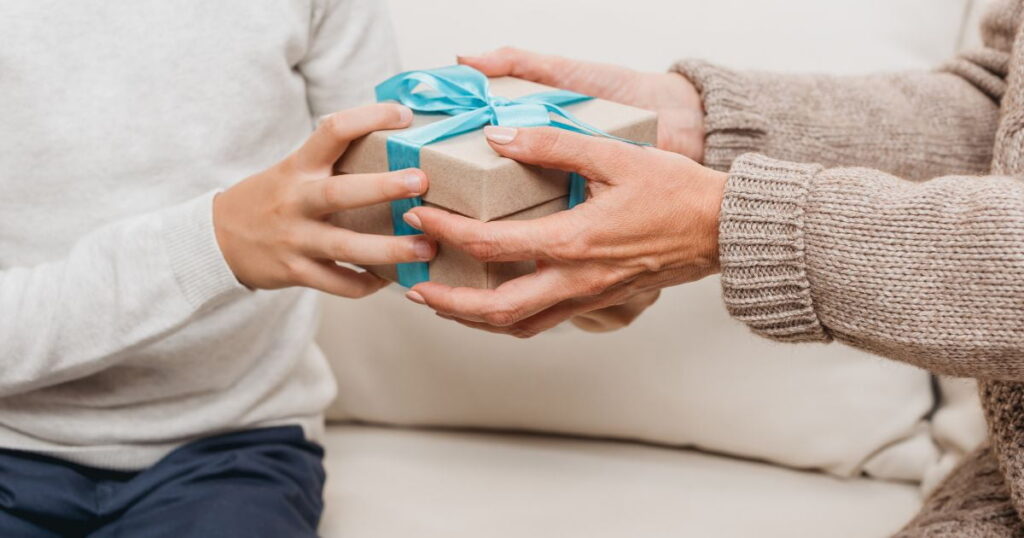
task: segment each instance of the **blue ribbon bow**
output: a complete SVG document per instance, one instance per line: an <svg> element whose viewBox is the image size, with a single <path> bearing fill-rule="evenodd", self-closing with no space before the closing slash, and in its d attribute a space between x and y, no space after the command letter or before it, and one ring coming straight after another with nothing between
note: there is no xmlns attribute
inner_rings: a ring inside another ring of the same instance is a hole
<svg viewBox="0 0 1024 538"><path fill-rule="evenodd" d="M420 167L420 152L424 146L492 125L515 127L552 126L573 131L633 143L628 140L616 137L583 122L561 107L593 99L588 96L564 90L548 91L512 99L491 95L488 78L477 70L467 66L457 65L422 71L410 71L395 76L376 86L377 101L396 101L421 114L446 114L454 117L389 136L386 146L390 171ZM407 211L422 204L422 199L418 197L391 202L392 221L395 235L415 235L423 233L408 225L402 218ZM398 264L397 268L399 283L407 287L429 280L429 265L424 262ZM571 173L569 207L577 205L585 200L585 178ZM552 115L565 121L553 120Z"/></svg>

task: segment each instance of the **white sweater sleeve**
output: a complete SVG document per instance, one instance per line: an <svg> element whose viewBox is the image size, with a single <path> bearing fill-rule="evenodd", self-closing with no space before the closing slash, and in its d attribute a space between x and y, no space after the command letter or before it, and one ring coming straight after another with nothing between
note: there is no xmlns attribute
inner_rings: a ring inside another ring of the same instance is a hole
<svg viewBox="0 0 1024 538"><path fill-rule="evenodd" d="M387 8L387 2L379 0L317 0L314 14L312 40L305 58L300 62L299 70L306 80L308 98L312 115L316 118L340 110L374 101L373 87L398 71L399 64L395 35Z"/></svg>
<svg viewBox="0 0 1024 538"><path fill-rule="evenodd" d="M14 267L0 270L0 344L0 398L89 375L131 357L133 351L183 326L206 309L248 291L239 284L225 262L217 244L212 224L212 202L214 191L183 204L109 224L87 235L76 243L65 258L32 267Z"/></svg>

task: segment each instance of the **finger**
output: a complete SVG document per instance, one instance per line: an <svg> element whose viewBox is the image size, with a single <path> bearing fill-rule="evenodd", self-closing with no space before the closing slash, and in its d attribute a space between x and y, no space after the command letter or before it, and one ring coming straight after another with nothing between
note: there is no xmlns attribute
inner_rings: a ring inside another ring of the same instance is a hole
<svg viewBox="0 0 1024 538"><path fill-rule="evenodd" d="M296 167L304 172L327 176L329 172L322 174L323 170L330 170L336 162L346 150L351 141L374 131L403 128L410 125L413 117L412 111L404 106L392 103L378 103L337 112L326 117L321 121L315 131L293 155Z"/></svg>
<svg viewBox="0 0 1024 538"><path fill-rule="evenodd" d="M617 179L625 176L634 164L646 155L643 149L633 145L604 138L576 133L552 127L528 128L496 127L490 126L483 129L491 146L498 154L524 163L578 173L591 180L612 185Z"/></svg>
<svg viewBox="0 0 1024 538"><path fill-rule="evenodd" d="M606 99L621 101L623 96L634 89L637 72L624 67L607 64L581 61L552 55L541 54L510 47L505 47L479 56L458 56L458 62L476 69L491 77L502 76L512 76L547 85Z"/></svg>
<svg viewBox="0 0 1024 538"><path fill-rule="evenodd" d="M632 304L625 299L629 292L624 288L616 287L594 296L582 297L563 301L515 324L513 334L521 338L528 338L551 329L571 319L579 327L590 332L606 332L626 326L657 298L651 299L646 295L637 300L644 305ZM581 316L588 316L592 316L583 321L584 327L577 323Z"/></svg>
<svg viewBox="0 0 1024 538"><path fill-rule="evenodd" d="M471 288L455 288L434 282L426 282L414 286L407 295L411 300L423 303L440 313L466 320L480 322L499 327L510 326L575 295L576 291L569 285L558 271L539 271L511 280L492 290Z"/></svg>
<svg viewBox="0 0 1024 538"><path fill-rule="evenodd" d="M317 262L309 259L308 262L299 266L299 280L302 285L334 295L349 298L361 298L369 295L387 286L389 282L368 272L361 272L340 266L333 262Z"/></svg>
<svg viewBox="0 0 1024 538"><path fill-rule="evenodd" d="M629 325L642 314L645 310L656 302L660 294L660 290L655 290L637 295L620 304L613 304L606 306L599 306L593 310L576 313L572 318L573 324L584 331L593 332L607 332L625 327Z"/></svg>
<svg viewBox="0 0 1024 538"><path fill-rule="evenodd" d="M549 259L560 259L567 256L566 250L575 245L573 240L580 229L575 223L575 215L565 211L531 220L483 222L435 208L421 206L414 208L405 214L404 219L408 224L435 239L467 253L481 261L507 261Z"/></svg>
<svg viewBox="0 0 1024 538"><path fill-rule="evenodd" d="M318 217L339 211L400 199L408 198L421 195L427 190L428 180L422 171L415 168L387 173L341 175L304 183L301 187L301 202L303 211L306 215Z"/></svg>
<svg viewBox="0 0 1024 538"><path fill-rule="evenodd" d="M458 56L458 63L472 67L490 77L505 76L513 76L547 85L554 85L558 80L557 72L566 70L573 63L570 59L549 55L545 55L512 47L504 47L478 56L462 55Z"/></svg>
<svg viewBox="0 0 1024 538"><path fill-rule="evenodd" d="M317 223L303 229L296 240L298 248L303 254L315 259L339 261L361 265L381 265L412 262L429 261L436 253L436 243L423 235L407 236L388 236L359 233L325 223Z"/></svg>
<svg viewBox="0 0 1024 538"><path fill-rule="evenodd" d="M521 331L517 325L505 327L498 327L479 322L473 322L438 313L436 313L437 316L460 324L466 327L491 333L513 336L519 338L529 338L537 335L533 334Z"/></svg>

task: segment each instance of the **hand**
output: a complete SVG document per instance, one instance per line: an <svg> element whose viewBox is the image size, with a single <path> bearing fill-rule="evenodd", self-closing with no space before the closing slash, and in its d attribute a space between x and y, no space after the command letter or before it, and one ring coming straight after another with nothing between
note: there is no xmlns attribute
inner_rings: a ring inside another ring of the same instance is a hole
<svg viewBox="0 0 1024 538"><path fill-rule="evenodd" d="M681 154L699 162L704 160L704 113L701 97L693 85L684 77L675 73L644 73L613 65L579 61L509 48L503 48L481 56L459 56L459 63L473 67L490 76L512 76L572 91L653 111L658 114L658 147Z"/></svg>
<svg viewBox="0 0 1024 538"><path fill-rule="evenodd" d="M636 297L670 286L696 280L718 271L718 220L727 174L708 169L681 155L551 128L528 128L486 127L485 132L493 149L503 156L539 166L577 172L589 179L590 199L575 208L531 221L499 221L484 223L434 208L418 207L405 214L406 222L436 239L484 261L537 260L537 272L509 281L494 290L453 288L432 282L418 284L406 295L413 301L430 306L440 315L480 329L530 337L577 315L628 302Z"/></svg>
<svg viewBox="0 0 1024 538"><path fill-rule="evenodd" d="M363 297L387 285L386 281L366 272L359 272L340 266L336 262L360 264L387 264L430 260L436 252L436 244L421 235L400 237L367 235L336 227L325 220L330 214L348 209L421 195L427 190L428 182L422 171L412 169L386 173L332 176L332 167L354 139L377 130L404 128L411 124L412 112L402 105L377 104L335 113L325 118L301 147L276 165L239 183L217 196L214 201L214 223L217 240L226 261L238 280L250 288L269 289L303 286L346 297Z"/></svg>

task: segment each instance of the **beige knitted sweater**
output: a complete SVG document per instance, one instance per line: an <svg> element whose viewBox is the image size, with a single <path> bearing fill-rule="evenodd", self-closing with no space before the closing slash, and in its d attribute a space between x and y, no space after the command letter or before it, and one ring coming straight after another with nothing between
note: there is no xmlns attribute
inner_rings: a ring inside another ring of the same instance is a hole
<svg viewBox="0 0 1024 538"><path fill-rule="evenodd" d="M1024 0L1001 0L984 19L984 49L965 54L935 72L846 77L738 73L699 62L685 61L676 67L701 90L707 114L706 165L730 170L720 224L723 296L731 313L761 335L788 342L836 340L941 374L979 378L990 429L990 444L967 458L926 503L922 513L901 532L900 537L971 537L1024 536L1020 514L1024 512L1024 34L1021 30Z"/></svg>

